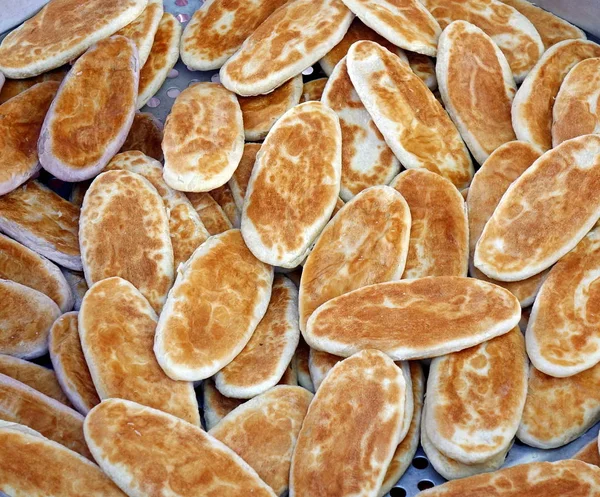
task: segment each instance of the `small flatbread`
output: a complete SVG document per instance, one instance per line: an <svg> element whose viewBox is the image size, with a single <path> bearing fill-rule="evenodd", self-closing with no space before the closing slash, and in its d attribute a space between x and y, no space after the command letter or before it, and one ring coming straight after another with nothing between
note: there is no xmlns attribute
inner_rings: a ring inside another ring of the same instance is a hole
<svg viewBox="0 0 600 497"><path fill-rule="evenodd" d="M163 178L163 169L161 163L149 157L138 151L130 151L115 155L105 169L106 171L113 170L124 170L139 174L148 180L156 190L163 200L168 217L170 236L173 253L174 267L187 260L198 246L210 236L196 211L187 198L184 193L173 190L166 183Z"/></svg>
<svg viewBox="0 0 600 497"><path fill-rule="evenodd" d="M368 40L373 41L384 47L402 59L406 61L406 55L404 51L364 24L359 18L355 18L341 41L320 60L319 64L328 77L330 76L334 68L346 55L351 45L357 41L364 40Z"/></svg>
<svg viewBox="0 0 600 497"><path fill-rule="evenodd" d="M600 46L593 42L584 40L566 40L555 45L547 50L525 80L515 95L512 108L512 118L514 131L519 140L530 142L543 150L549 150L552 146L552 114L556 96L565 77L576 64L588 58L600 57Z"/></svg>
<svg viewBox="0 0 600 497"><path fill-rule="evenodd" d="M244 41L280 6L285 4L287 0L252 0L245 2L206 0L194 14L184 30L180 49L182 61L192 70L204 71L218 69L239 49Z"/></svg>
<svg viewBox="0 0 600 497"><path fill-rule="evenodd" d="M484 495L488 497L521 497L525 495L537 495L547 497L562 497L569 494L580 497L592 497L597 495L597 489L600 484L600 469L579 461L569 460L563 460L552 463L548 462L535 462L527 464L522 464L489 473L449 482L439 486L420 493L420 497L460 497Z"/></svg>
<svg viewBox="0 0 600 497"><path fill-rule="evenodd" d="M522 419L516 436L523 442L531 446L546 449L555 448L565 445L583 434L600 419L600 364L575 375L564 378L556 378L543 373L531 366L529 377L528 392Z"/></svg>
<svg viewBox="0 0 600 497"><path fill-rule="evenodd" d="M206 192L223 185L230 179L240 160L243 152L244 138L242 113L236 96L217 83L204 82L195 84L189 87L178 96L166 121L162 147L165 158L164 177L167 184L177 190L189 192Z"/></svg>
<svg viewBox="0 0 600 497"><path fill-rule="evenodd" d="M348 72L354 87L363 103L394 153L406 168L423 167L446 177L459 188L467 186L473 174L473 167L467 150L456 128L443 108L420 78L415 75L408 65L376 43L368 41L361 41L354 44L348 53L347 60ZM429 145L423 148L425 142Z"/></svg>
<svg viewBox="0 0 600 497"><path fill-rule="evenodd" d="M258 476L250 466L225 445L195 426L169 414L122 399L108 399L92 410L86 418L84 428L86 440L95 459L108 476L130 495L147 495L151 493L181 497L195 497L201 495L226 495L232 497L240 497L250 495L258 497L275 497L274 493Z"/></svg>
<svg viewBox="0 0 600 497"><path fill-rule="evenodd" d="M318 78L305 83L304 82L302 93L300 100L301 103L312 101L320 101L325 87L329 78Z"/></svg>
<svg viewBox="0 0 600 497"><path fill-rule="evenodd" d="M74 299L68 283L59 268L47 259L34 252L23 245L5 236L0 234L0 279L10 280L32 288L51 298L59 307L62 313L73 309Z"/></svg>
<svg viewBox="0 0 600 497"><path fill-rule="evenodd" d="M138 51L140 67L144 66L149 56L160 21L164 11L163 4L163 0L148 0L147 5L143 11L136 19L120 30L116 34L124 36L132 40Z"/></svg>
<svg viewBox="0 0 600 497"><path fill-rule="evenodd" d="M232 361L242 350L250 339L256 327L265 314L270 298L273 279L273 269L255 258L247 248L239 230L230 230L222 234L211 237L197 249L189 260L179 267L177 278L157 325L154 349L159 363L169 377L179 380L196 381L210 377Z"/></svg>
<svg viewBox="0 0 600 497"><path fill-rule="evenodd" d="M213 429L223 418L240 405L246 401L242 399L234 399L226 397L219 392L216 388L213 379L209 378L204 380L202 390L204 418L207 431Z"/></svg>
<svg viewBox="0 0 600 497"><path fill-rule="evenodd" d="M25 359L31 359L39 357L47 352L48 347L47 343L48 333L53 322L60 316L61 312L56 303L43 293L15 282L8 280L0 279L0 300L3 308L1 321L2 325L0 335L0 354L6 354Z"/></svg>
<svg viewBox="0 0 600 497"><path fill-rule="evenodd" d="M294 366L293 360L291 361L277 385L298 386L298 381L297 372Z"/></svg>
<svg viewBox="0 0 600 497"><path fill-rule="evenodd" d="M501 287L470 278L454 277L432 277L371 285L337 297L320 306L311 316L303 335L309 345L313 348L346 357L366 348L377 348L396 360L418 359L434 357L468 348L506 333L519 323L521 311L517 298Z"/></svg>
<svg viewBox="0 0 600 497"><path fill-rule="evenodd" d="M69 407L71 407L69 400L61 388L54 371L40 365L11 356L0 354L0 373L16 380Z"/></svg>
<svg viewBox="0 0 600 497"><path fill-rule="evenodd" d="M428 406L424 427L432 444L446 456L464 464L479 464L490 460L508 449L518 429L527 394L528 363L523 335L516 326L508 333L475 347L434 359L431 363L427 386Z"/></svg>
<svg viewBox="0 0 600 497"><path fill-rule="evenodd" d="M464 20L482 29L498 46L505 55L517 83L522 82L529 72L538 61L544 51L544 46L541 38L534 26L526 17L513 8L497 0L421 0L424 5L438 21L442 29L452 22L458 20Z"/></svg>
<svg viewBox="0 0 600 497"><path fill-rule="evenodd" d="M438 39L441 32L439 24L427 9L417 0L343 0L346 6L356 14L364 23L393 44L404 49L430 56L436 56Z"/></svg>
<svg viewBox="0 0 600 497"><path fill-rule="evenodd" d="M60 268L70 288L72 294L74 298L73 310L76 311L80 310L81 303L84 296L88 289L84 274L81 272L72 271L64 268Z"/></svg>
<svg viewBox="0 0 600 497"><path fill-rule="evenodd" d="M427 56L413 52L406 52L406 56L409 64L412 70L426 85L433 93L438 87L438 83L436 74L435 63L433 59Z"/></svg>
<svg viewBox="0 0 600 497"><path fill-rule="evenodd" d="M527 142L513 141L498 147L488 158L474 176L467 197L467 207L469 226L470 276L496 284L507 289L519 299L522 307L526 307L532 304L547 272L543 272L521 281L505 282L494 280L488 277L472 264L476 245L487 222L493 214L500 200L510 185L541 156L541 151Z"/></svg>
<svg viewBox="0 0 600 497"><path fill-rule="evenodd" d="M365 350L337 364L326 377L317 392L310 406L298 438L290 472L290 497L344 497L354 495L377 497L387 469L398 443L404 415L405 381L401 370L387 357L379 351ZM368 404L370 409L355 409L359 405Z"/></svg>
<svg viewBox="0 0 600 497"><path fill-rule="evenodd" d="M8 376L0 374L0 419L25 425L38 432L42 435L82 455L87 458L91 459L83 434L83 416L67 406Z"/></svg>
<svg viewBox="0 0 600 497"><path fill-rule="evenodd" d="M179 57L179 51L178 49L182 31L181 25L177 19L171 13L165 12L162 16L155 35L149 56L145 64L141 67L136 108L141 109L157 92L166 80L167 76L176 63Z"/></svg>
<svg viewBox="0 0 600 497"><path fill-rule="evenodd" d="M13 424L6 426L0 425L0 493L7 495L34 497L46 497L50 495L61 497L126 497L115 484L93 463L76 453L48 439L22 425Z"/></svg>
<svg viewBox="0 0 600 497"><path fill-rule="evenodd" d="M154 337L158 317L144 296L130 283L120 278L116 277L102 280L92 286L86 294L79 314L78 327L83 352L93 381L100 398L122 398L162 410L196 425L200 425L198 407L192 383L186 382L176 382L166 376L157 362L153 352Z"/></svg>
<svg viewBox="0 0 600 497"><path fill-rule="evenodd" d="M584 134L600 133L600 112L595 108L600 95L600 58L593 58L581 61L572 68L564 79L556 98L553 108L552 139L552 144L554 148L564 141Z"/></svg>
<svg viewBox="0 0 600 497"><path fill-rule="evenodd" d="M168 220L163 200L149 181L140 175L126 170L115 170L103 173L94 180L86 194L81 212L80 231L80 240L85 277L89 286L103 279L114 276L119 276L129 281L145 296L157 313L161 310L174 279L173 252L170 237Z"/></svg>
<svg viewBox="0 0 600 497"><path fill-rule="evenodd" d="M78 312L70 312L64 314L54 322L49 335L49 351L52 364L60 385L78 411L85 415L100 401L86 362L81 345L78 329Z"/></svg>
<svg viewBox="0 0 600 497"><path fill-rule="evenodd" d="M59 82L49 81L38 84L13 98L0 106L0 195L3 195L15 189L29 179L39 171L41 166L38 159L37 142L44 119L59 86Z"/></svg>
<svg viewBox="0 0 600 497"><path fill-rule="evenodd" d="M221 81L225 87L242 96L248 96L268 93L316 62L340 42L347 30L354 16L344 5L341 0L293 0L282 6L263 22L246 40L241 47L222 67L219 74Z"/></svg>
<svg viewBox="0 0 600 497"><path fill-rule="evenodd" d="M37 181L30 181L6 195L0 197L0 230L27 247L55 262L67 268L80 271L82 267L79 246L78 233L80 209Z"/></svg>
<svg viewBox="0 0 600 497"><path fill-rule="evenodd" d="M241 228L247 247L261 260L272 265L288 268L296 267L302 262L310 250L311 245L328 221L334 208L339 192L341 176L341 130L337 115L330 109L319 102L307 102L294 107L280 118L270 132L258 153L244 200Z"/></svg>
<svg viewBox="0 0 600 497"><path fill-rule="evenodd" d="M235 398L251 398L264 392L277 384L285 373L297 347L299 338L298 317L298 291L295 285L288 279L280 275L275 275L269 305L263 318L256 328L250 340L239 354L215 376L215 382L218 389L225 396Z"/></svg>
<svg viewBox="0 0 600 497"><path fill-rule="evenodd" d="M243 204L247 188L255 162L257 153L260 150L261 144L247 143L244 146L243 155L237 168L228 182L237 208L241 211L243 207Z"/></svg>
<svg viewBox="0 0 600 497"><path fill-rule="evenodd" d="M122 152L137 150L159 161L163 161L163 154L161 146L163 135L163 125L155 116L149 113L136 112L134 118L133 122L126 139L120 150Z"/></svg>
<svg viewBox="0 0 600 497"><path fill-rule="evenodd" d="M512 7L529 19L539 33L546 50L559 42L569 39L586 39L586 35L582 30L563 19L533 4L526 0L502 0L502 2Z"/></svg>
<svg viewBox="0 0 600 497"><path fill-rule="evenodd" d="M94 44L111 35L131 22L139 16L147 5L147 0L93 0L82 3L78 0L52 0L40 12L13 31L5 38L0 46L0 71L10 78L25 78L37 75L58 67L76 58Z"/></svg>
<svg viewBox="0 0 600 497"><path fill-rule="evenodd" d="M402 172L389 185L402 194L408 205L411 215L410 241L403 279L418 278L430 276L467 276L468 256L468 223L464 201L455 186L448 180L425 169L413 169Z"/></svg>
<svg viewBox="0 0 600 497"><path fill-rule="evenodd" d="M98 174L123 145L133 121L139 76L139 63L136 48L132 41L122 36L114 36L97 43L78 59L62 83L48 111L41 130L38 145L39 160L43 168L61 180L70 182L81 181L92 178Z"/></svg>
<svg viewBox="0 0 600 497"><path fill-rule="evenodd" d="M55 81L59 82L63 80L67 73L67 68L60 68L31 78L23 79L6 79L4 83L0 88L0 104L4 103L11 98L29 89L33 86L39 83L49 81Z"/></svg>
<svg viewBox="0 0 600 497"><path fill-rule="evenodd" d="M212 236L222 233L233 228L232 224L228 217L222 208L209 193L204 192L198 193L187 192L186 195L199 217L208 233Z"/></svg>
<svg viewBox="0 0 600 497"><path fill-rule="evenodd" d="M600 320L600 295L596 294L600 269L600 227L589 232L574 249L557 262L542 285L533 307L526 333L528 354L535 367L542 372L557 377L571 376L592 367L600 361L600 337L597 324Z"/></svg>
<svg viewBox="0 0 600 497"><path fill-rule="evenodd" d="M309 363L310 348L306 343L304 339L301 335L293 360L298 377L298 384L308 390L314 393L316 390L311 378Z"/></svg>
<svg viewBox="0 0 600 497"><path fill-rule="evenodd" d="M537 274L548 268L574 247L594 225L600 216L600 199L596 194L600 178L600 135L586 135L568 141L545 153L528 168L506 191L484 229L477 243L474 254L474 265L489 277L504 281L520 281Z"/></svg>
<svg viewBox="0 0 600 497"><path fill-rule="evenodd" d="M351 291L365 286L399 279L403 272L409 246L411 219L409 207L403 197L392 188L385 186L375 186L365 190L344 206L322 231L304 266L299 289L299 301L300 329L304 332L309 318L318 307L327 301Z"/></svg>
<svg viewBox="0 0 600 497"><path fill-rule="evenodd" d="M250 97L237 97L242 111L245 137L246 141L259 141L263 140L276 121L287 111L299 103L303 93L303 88L302 75L300 74L286 82L272 92L265 95L261 95Z"/></svg>
<svg viewBox="0 0 600 497"><path fill-rule="evenodd" d="M516 87L510 67L504 55L491 38L483 31L474 25L464 21L454 21L445 28L439 40L436 70L440 93L445 107L477 162L481 165L495 149L505 143L516 139L511 120L511 106L516 91Z"/></svg>
<svg viewBox="0 0 600 497"><path fill-rule="evenodd" d="M310 377L314 386L315 391L317 390L327 375L336 364L345 358L317 350L311 348L309 352L309 358L308 362L310 374Z"/></svg>
<svg viewBox="0 0 600 497"><path fill-rule="evenodd" d="M285 386L277 386L240 406L225 417L209 434L229 447L253 468L265 483L270 486L277 495L282 495L288 490L291 460L300 430L313 396L310 392L301 387Z"/></svg>
<svg viewBox="0 0 600 497"><path fill-rule="evenodd" d="M577 459L592 465L599 466L600 468L600 458L598 438L596 436L590 443L585 446L574 455L571 459Z"/></svg>
<svg viewBox="0 0 600 497"><path fill-rule="evenodd" d="M211 191L210 195L219 205L227 217L234 228L239 228L241 221L241 209L238 209L236 205L230 188L228 182L222 186Z"/></svg>
<svg viewBox="0 0 600 497"><path fill-rule="evenodd" d="M321 99L322 103L335 111L339 118L342 134L342 174L340 192L340 196L344 201L348 201L355 195L366 188L377 185L388 184L400 169L400 163L386 143L383 137L375 125L356 92L348 75L345 56L333 70L327 82Z"/></svg>

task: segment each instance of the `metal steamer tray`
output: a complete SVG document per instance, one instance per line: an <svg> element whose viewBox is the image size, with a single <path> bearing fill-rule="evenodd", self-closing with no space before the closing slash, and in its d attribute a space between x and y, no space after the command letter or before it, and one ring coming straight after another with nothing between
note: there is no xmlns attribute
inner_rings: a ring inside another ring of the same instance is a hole
<svg viewBox="0 0 600 497"><path fill-rule="evenodd" d="M164 124L176 97L191 84L202 81L219 82L218 71L209 71L203 72L191 71L179 60L161 88L142 110L153 114ZM536 449L525 445L516 438L503 467L538 461L554 461L569 458L598 436L600 422L578 439L563 447L551 450ZM537 0L536 3L587 29L588 38L600 43L600 2L596 0L580 0L576 2L568 2L564 0ZM400 480L386 497L413 497L421 491L446 482L431 466L421 446L419 446L411 465ZM165 11L174 14L184 27L197 9L203 4L204 0L164 0ZM70 186L61 182L42 172L41 180L60 193L66 196ZM305 82L325 76L319 65L315 64L302 72ZM51 368L50 360L46 356L35 361ZM0 40L4 37L5 33L0 36Z"/></svg>

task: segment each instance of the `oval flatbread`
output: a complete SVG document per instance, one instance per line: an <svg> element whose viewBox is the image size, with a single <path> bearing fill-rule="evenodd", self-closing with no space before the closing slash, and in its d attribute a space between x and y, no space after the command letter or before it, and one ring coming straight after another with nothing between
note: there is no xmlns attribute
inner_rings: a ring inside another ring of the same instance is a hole
<svg viewBox="0 0 600 497"><path fill-rule="evenodd" d="M229 447L253 468L266 484L270 486L277 495L283 495L288 489L291 460L300 430L313 396L310 392L301 387L287 386L278 386L245 403L226 416L209 434Z"/></svg>
<svg viewBox="0 0 600 497"><path fill-rule="evenodd" d="M163 135L163 125L154 115L147 113L136 112L134 118L133 122L126 139L119 152L133 151L135 150L140 151L146 155L159 161L163 161L163 154L161 146Z"/></svg>
<svg viewBox="0 0 600 497"><path fill-rule="evenodd" d="M36 15L11 32L0 45L0 71L10 78L25 78L37 75L58 67L76 58L95 43L111 35L136 19L147 5L147 0L93 0L82 3L78 0L53 0Z"/></svg>
<svg viewBox="0 0 600 497"><path fill-rule="evenodd" d="M209 193L203 192L196 193L188 192L186 196L194 208L205 228L211 236L222 233L233 228L232 224L228 217L222 208Z"/></svg>
<svg viewBox="0 0 600 497"><path fill-rule="evenodd" d="M253 333L251 338L242 351L226 366L216 374L215 379L216 386L220 392L228 397L239 398L251 398L264 392L278 383L282 378L293 356L298 344L299 335L298 320L298 291L295 285L288 279L280 275L275 275L269 305L265 314Z"/></svg>
<svg viewBox="0 0 600 497"><path fill-rule="evenodd" d="M243 154L239 164L228 183L232 193L236 206L241 212L247 188L255 162L257 153L260 150L261 144L251 143L246 143L244 146Z"/></svg>
<svg viewBox="0 0 600 497"><path fill-rule="evenodd" d="M436 57L438 39L441 32L439 24L427 9L417 0L343 0L346 6L356 14L364 24L368 26L393 44L404 49Z"/></svg>
<svg viewBox="0 0 600 497"><path fill-rule="evenodd" d="M502 2L495 0L421 0L424 5L438 21L442 29L452 22L458 20L464 20L482 29L497 45L504 54L508 62L517 83L522 82L538 61L544 51L544 46L538 32L530 21L516 10Z"/></svg>
<svg viewBox="0 0 600 497"><path fill-rule="evenodd" d="M525 80L515 95L512 107L512 118L514 131L519 140L530 142L543 150L552 149L552 115L554 103L564 78L575 65L583 60L600 56L600 46L593 42L584 40L566 40L555 45L547 50Z"/></svg>
<svg viewBox="0 0 600 497"><path fill-rule="evenodd" d="M59 307L62 313L73 309L74 298L68 283L59 268L44 257L39 255L21 244L5 236L0 234L0 279L10 280L29 287L42 293L51 298Z"/></svg>
<svg viewBox="0 0 600 497"><path fill-rule="evenodd" d="M195 381L207 378L218 372L238 355L249 341L256 327L265 314L270 299L273 276L273 269L255 258L245 245L239 230L230 230L222 234L211 237L195 251L191 258L178 269L178 276L161 315L157 328L154 348L159 364L172 379Z"/></svg>
<svg viewBox="0 0 600 497"><path fill-rule="evenodd" d="M62 388L78 411L85 415L100 401L82 350L78 329L78 312L70 312L64 314L54 322L49 334L49 353L55 373Z"/></svg>
<svg viewBox="0 0 600 497"><path fill-rule="evenodd" d="M516 298L503 288L471 278L453 277L431 277L426 278L376 284L361 288L335 298L319 307L311 316L303 335L310 346L336 355L347 356L367 348L377 348L396 360L419 359L438 356L473 346L510 331L520 320L520 307Z"/></svg>
<svg viewBox="0 0 600 497"><path fill-rule="evenodd" d="M597 292L600 288L598 278L600 274L600 229L596 228L586 235L574 249L557 262L542 285L534 304L527 328L527 351L532 362L539 371L557 377L571 376L592 367L600 361L600 339L598 323L600 323L600 296Z"/></svg>
<svg viewBox="0 0 600 497"><path fill-rule="evenodd" d="M600 179L600 135L585 135L568 141L542 155L508 188L485 227L475 248L474 265L488 276L503 281L520 281L542 272L557 261L575 246L594 225L600 216L600 199L596 194Z"/></svg>
<svg viewBox="0 0 600 497"><path fill-rule="evenodd" d="M162 16L155 35L149 56L145 64L141 67L136 108L141 109L157 92L165 81L169 73L176 63L179 56L178 48L182 30L181 24L171 13L165 12Z"/></svg>
<svg viewBox="0 0 600 497"><path fill-rule="evenodd" d="M0 353L6 354L25 359L31 359L39 357L47 352L47 343L48 333L53 322L60 316L61 312L56 303L43 293L13 281L0 279L0 299L3 308L1 321L2 325L0 333Z"/></svg>
<svg viewBox="0 0 600 497"><path fill-rule="evenodd" d="M596 104L600 95L600 58L591 58L578 63L572 68L564 79L556 98L553 108L552 139L553 148L564 141L575 137L587 134L600 133L600 113L596 108Z"/></svg>
<svg viewBox="0 0 600 497"><path fill-rule="evenodd" d="M215 387L213 379L210 378L203 381L202 387L203 411L206 429L211 430L227 415L236 408L246 401L243 399L234 399L226 397L219 392Z"/></svg>
<svg viewBox="0 0 600 497"><path fill-rule="evenodd" d="M436 73L435 63L433 59L427 56L413 52L406 52L406 56L409 64L412 70L426 85L433 93L438 87L438 83Z"/></svg>
<svg viewBox="0 0 600 497"><path fill-rule="evenodd" d="M346 59L344 57L337 65L331 74L324 89L321 102L335 111L339 118L342 135L342 172L340 192L340 196L344 201L348 201L355 195L366 188L376 185L388 184L391 180L400 170L400 163L386 143L361 101L352 84L347 71Z"/></svg>
<svg viewBox="0 0 600 497"><path fill-rule="evenodd" d="M445 107L477 162L482 164L493 151L501 145L516 138L511 121L511 106L516 91L516 87L510 67L505 57L493 40L483 31L474 25L464 21L454 21L444 29L439 41L436 71L439 89Z"/></svg>
<svg viewBox="0 0 600 497"><path fill-rule="evenodd" d="M226 495L230 497L241 497L249 495L257 497L275 497L273 491L261 480L253 469L229 448L197 427L169 414L122 399L108 399L91 411L86 418L84 428L86 440L94 457L101 467L128 495L169 494L179 497L190 497L214 495Z"/></svg>
<svg viewBox="0 0 600 497"><path fill-rule="evenodd" d="M43 168L61 180L70 182L86 180L95 177L123 145L133 121L139 76L139 63L136 48L132 41L122 36L114 36L98 43L77 60L63 81L43 123L38 143L39 160Z"/></svg>
<svg viewBox="0 0 600 497"><path fill-rule="evenodd" d="M424 428L431 443L446 456L464 464L476 464L485 462L502 453L510 446L519 426L527 393L528 363L523 335L516 326L508 333L472 348L437 358L432 361L427 385L428 407L424 422Z"/></svg>
<svg viewBox="0 0 600 497"><path fill-rule="evenodd" d="M38 159L37 142L44 119L59 86L59 82L47 81L36 85L11 99L0 106L0 195L4 195L18 187L38 172L41 166Z"/></svg>
<svg viewBox="0 0 600 497"><path fill-rule="evenodd" d="M424 169L405 170L395 178L390 185L402 194L410 209L411 219L410 239L403 279L420 278L430 276L467 276L468 256L468 224L464 200L457 189L449 180Z"/></svg>
<svg viewBox="0 0 600 497"><path fill-rule="evenodd" d="M103 279L114 276L119 276L131 282L148 300L156 312L160 312L174 279L173 253L170 239L168 220L162 199L150 182L140 175L127 171L114 170L103 173L96 178L86 193L81 213L80 230L80 240L85 277L89 286Z"/></svg>
<svg viewBox="0 0 600 497"><path fill-rule="evenodd" d="M184 30L180 49L182 61L192 70L204 71L218 69L238 50L246 39L279 7L285 4L287 0L253 0L246 2L237 2L214 0L208 0L195 12Z"/></svg>
<svg viewBox="0 0 600 497"><path fill-rule="evenodd" d="M230 179L242 156L244 138L242 113L236 96L218 84L205 82L192 85L179 94L166 121L163 143L163 150L165 158L164 179L170 187L180 191L197 192L207 192L224 184Z"/></svg>
<svg viewBox="0 0 600 497"><path fill-rule="evenodd" d="M37 76L25 79L6 79L0 89L0 104L4 103L11 98L27 90L36 84L47 81L55 81L59 82L63 80L67 73L67 68L60 68ZM2 75L0 79L4 76Z"/></svg>
<svg viewBox="0 0 600 497"><path fill-rule="evenodd" d="M224 64L219 73L222 84L227 88L242 96L248 96L268 93L316 62L340 42L347 30L354 16L344 5L341 0L293 0L282 6L264 21L246 40L238 51Z"/></svg>
<svg viewBox="0 0 600 497"><path fill-rule="evenodd" d="M327 83L328 78L319 78L306 82L303 86L303 92L301 96L300 102L302 103L310 101L320 101L325 87Z"/></svg>
<svg viewBox="0 0 600 497"><path fill-rule="evenodd" d="M406 168L423 167L446 177L459 188L467 186L473 174L473 167L467 150L456 128L441 105L420 78L415 75L407 64L382 47L370 41L361 41L354 44L348 53L347 62L349 76L361 100L394 153Z"/></svg>
<svg viewBox="0 0 600 497"><path fill-rule="evenodd" d="M0 196L0 230L17 241L54 262L69 269L82 270L78 236L80 209L37 181L33 180L26 183L8 194Z"/></svg>
<svg viewBox="0 0 600 497"><path fill-rule="evenodd" d="M597 438L594 438L591 442L586 445L573 456L572 459L577 459L592 465L599 466L600 468L600 462L599 443Z"/></svg>
<svg viewBox="0 0 600 497"><path fill-rule="evenodd" d="M341 174L341 132L337 114L319 102L308 102L294 107L280 118L270 132L258 153L243 205L241 230L248 247L257 258L272 265L290 268L298 266L309 252L311 245L328 221L334 208L339 193Z"/></svg>
<svg viewBox="0 0 600 497"><path fill-rule="evenodd" d="M310 348L309 353L308 368L309 366L310 377L316 392L326 376L337 363L345 358Z"/></svg>
<svg viewBox="0 0 600 497"><path fill-rule="evenodd" d="M403 271L409 247L409 242L411 219L409 208L403 197L392 188L385 186L376 186L363 191L341 209L339 213L330 221L323 231L305 263L300 284L299 301L300 329L305 332L308 319L319 306L335 297L365 286L399 279Z"/></svg>
<svg viewBox="0 0 600 497"><path fill-rule="evenodd" d="M298 438L292 461L290 476L290 497L348 497L354 495L376 497L398 443L404 415L405 381L401 370L387 357L379 351L365 350L337 364L323 381L310 406ZM356 405L363 405L367 401L370 409L355 409ZM356 475L353 479L348 475Z"/></svg>
<svg viewBox="0 0 600 497"><path fill-rule="evenodd" d="M35 497L46 497L50 495L64 497L126 497L115 484L93 463L76 453L19 424L0 423L0 493L8 492L8 495Z"/></svg>
<svg viewBox="0 0 600 497"><path fill-rule="evenodd" d="M222 186L217 188L218 189L211 190L210 195L221 208L234 228L239 228L241 221L241 210L237 208L229 185L227 183Z"/></svg>
<svg viewBox="0 0 600 497"><path fill-rule="evenodd" d="M140 67L144 66L147 60L162 16L164 11L163 4L163 0L148 0L147 6L139 16L132 22L117 32L116 34L124 36L132 40L138 51Z"/></svg>

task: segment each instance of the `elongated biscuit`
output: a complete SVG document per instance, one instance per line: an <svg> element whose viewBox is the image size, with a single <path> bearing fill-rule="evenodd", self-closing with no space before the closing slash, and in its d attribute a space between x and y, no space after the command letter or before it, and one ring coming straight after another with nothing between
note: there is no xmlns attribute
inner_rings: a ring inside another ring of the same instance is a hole
<svg viewBox="0 0 600 497"><path fill-rule="evenodd" d="M227 183L209 192L210 196L217 202L227 217L234 228L239 228L241 221L241 210L236 206L231 189Z"/></svg>
<svg viewBox="0 0 600 497"><path fill-rule="evenodd" d="M185 194L200 218L205 228L211 236L219 234L234 228L228 217L222 208L208 192L189 192Z"/></svg>
<svg viewBox="0 0 600 497"><path fill-rule="evenodd" d="M226 416L236 408L246 401L243 399L233 399L225 396L216 389L213 378L210 378L203 381L202 391L203 407L205 424L207 430L211 430Z"/></svg>
<svg viewBox="0 0 600 497"><path fill-rule="evenodd" d="M137 150L159 161L163 161L163 153L161 148L161 144L163 137L163 125L155 116L149 113L136 112L134 118L133 122L126 139L120 150L122 152Z"/></svg>
<svg viewBox="0 0 600 497"><path fill-rule="evenodd" d="M244 148L243 155L237 168L228 182L237 208L241 211L242 210L247 188L255 162L257 153L262 145L254 143L245 143Z"/></svg>
<svg viewBox="0 0 600 497"><path fill-rule="evenodd" d="M116 33L116 34L124 36L132 40L136 46L138 51L140 67L144 66L149 56L160 21L164 11L162 0L148 0L147 6L137 18Z"/></svg>

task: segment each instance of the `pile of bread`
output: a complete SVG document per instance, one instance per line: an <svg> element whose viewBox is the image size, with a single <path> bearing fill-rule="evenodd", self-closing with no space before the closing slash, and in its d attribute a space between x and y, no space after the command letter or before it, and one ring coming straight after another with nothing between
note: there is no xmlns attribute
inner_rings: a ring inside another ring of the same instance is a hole
<svg viewBox="0 0 600 497"><path fill-rule="evenodd" d="M501 469L516 438L533 448L554 449L577 439L600 419L600 137L600 48L577 27L523 0L206 0L185 27L156 0L51 0L40 12L4 37L0 50L0 494L12 496L199 496L381 497L397 484L421 444L434 469L450 482L422 493L431 496L600 495L600 459L596 440L574 459L532 463ZM179 58L193 71L219 70L219 82L193 82L177 96L164 125L150 114L138 112L163 84ZM63 182L71 184L68 201L48 187ZM311 66L328 76L304 82L302 73ZM48 353L53 369L40 365Z"/></svg>

